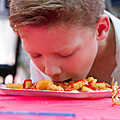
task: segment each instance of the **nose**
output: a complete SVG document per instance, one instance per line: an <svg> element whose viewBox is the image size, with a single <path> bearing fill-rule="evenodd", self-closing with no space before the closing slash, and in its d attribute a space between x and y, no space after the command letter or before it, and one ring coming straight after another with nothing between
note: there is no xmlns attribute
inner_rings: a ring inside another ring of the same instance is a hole
<svg viewBox="0 0 120 120"><path fill-rule="evenodd" d="M45 60L44 69L45 67L44 73L49 76L52 76L60 74L62 71L60 66L57 61L53 60L55 59L48 58Z"/></svg>

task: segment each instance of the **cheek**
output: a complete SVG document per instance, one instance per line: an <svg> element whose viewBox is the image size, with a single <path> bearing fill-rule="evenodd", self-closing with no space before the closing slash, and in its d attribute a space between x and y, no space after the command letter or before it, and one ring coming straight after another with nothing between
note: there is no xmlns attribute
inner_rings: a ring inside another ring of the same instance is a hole
<svg viewBox="0 0 120 120"><path fill-rule="evenodd" d="M70 70L74 72L75 71L81 71L79 72L84 71L89 71L89 70L91 67L94 61L97 54L97 43L94 47L92 46L93 47L83 48L81 49L76 52L74 56L68 59L64 62L63 66L66 66L66 69L70 71Z"/></svg>

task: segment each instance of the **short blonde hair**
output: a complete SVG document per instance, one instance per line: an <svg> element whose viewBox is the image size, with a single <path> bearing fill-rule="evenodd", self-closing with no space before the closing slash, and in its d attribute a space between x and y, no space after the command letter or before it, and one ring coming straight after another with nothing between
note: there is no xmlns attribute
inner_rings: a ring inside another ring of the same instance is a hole
<svg viewBox="0 0 120 120"><path fill-rule="evenodd" d="M51 26L60 24L64 24L68 26L75 26L80 25L81 27L88 26L92 27L95 26L99 18L104 12L105 7L104 0L11 0L10 7L10 16L9 18L10 24L14 31L18 29L19 27L28 25L41 26Z"/></svg>

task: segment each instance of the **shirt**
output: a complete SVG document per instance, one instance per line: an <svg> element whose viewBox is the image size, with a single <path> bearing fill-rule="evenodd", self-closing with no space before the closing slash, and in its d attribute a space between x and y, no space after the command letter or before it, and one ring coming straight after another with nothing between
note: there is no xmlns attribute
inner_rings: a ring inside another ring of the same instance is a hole
<svg viewBox="0 0 120 120"><path fill-rule="evenodd" d="M113 72L111 76L112 79L113 75L116 82L117 80L119 85L120 83L120 20L114 16L110 13L106 11L105 10L105 14L107 14L112 22L113 24L113 25L115 32L116 48L116 56L115 57L117 65Z"/></svg>

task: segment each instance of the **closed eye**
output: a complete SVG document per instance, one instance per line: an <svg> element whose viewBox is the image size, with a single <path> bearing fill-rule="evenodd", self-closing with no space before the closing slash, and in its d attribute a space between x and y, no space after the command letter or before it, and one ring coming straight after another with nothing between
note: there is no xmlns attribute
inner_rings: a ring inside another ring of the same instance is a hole
<svg viewBox="0 0 120 120"><path fill-rule="evenodd" d="M73 52L70 54L65 55L59 54L57 54L61 57L66 58L71 56L75 53Z"/></svg>
<svg viewBox="0 0 120 120"><path fill-rule="evenodd" d="M40 54L36 55L29 55L33 58L38 58L42 56L43 55Z"/></svg>

